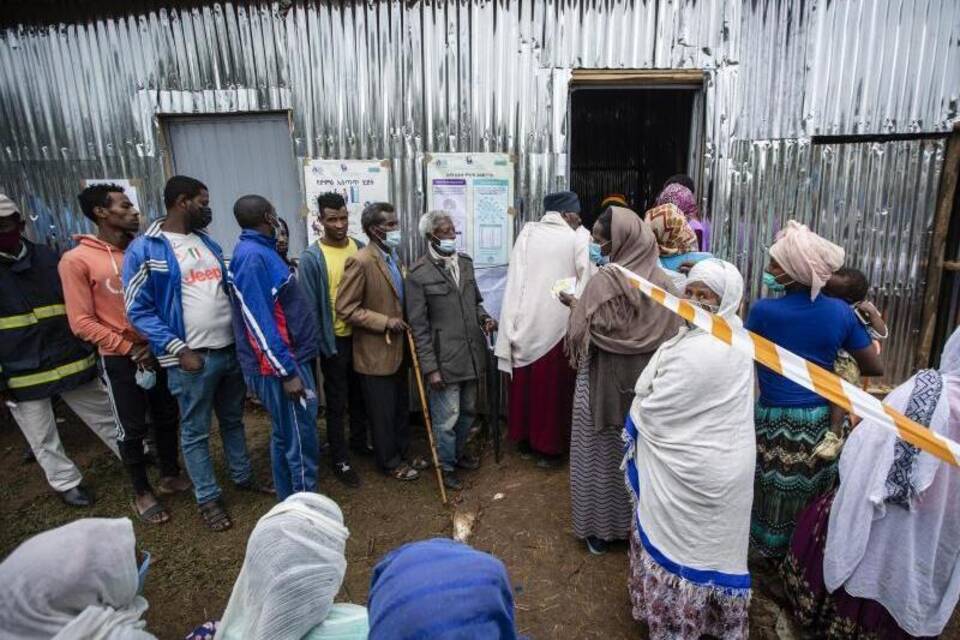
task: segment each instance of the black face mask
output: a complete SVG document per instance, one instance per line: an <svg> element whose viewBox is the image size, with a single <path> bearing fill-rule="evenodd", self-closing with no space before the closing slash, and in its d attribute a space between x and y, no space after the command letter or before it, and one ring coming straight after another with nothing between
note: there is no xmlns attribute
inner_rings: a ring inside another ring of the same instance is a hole
<svg viewBox="0 0 960 640"><path fill-rule="evenodd" d="M190 225L192 230L201 230L206 228L212 221L212 210L209 206L204 206L190 213Z"/></svg>

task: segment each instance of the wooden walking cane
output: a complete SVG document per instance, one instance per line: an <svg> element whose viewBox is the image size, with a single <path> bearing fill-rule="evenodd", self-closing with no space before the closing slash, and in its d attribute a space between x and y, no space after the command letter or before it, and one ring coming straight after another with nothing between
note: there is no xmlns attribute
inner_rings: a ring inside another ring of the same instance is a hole
<svg viewBox="0 0 960 640"><path fill-rule="evenodd" d="M407 336L413 362L416 380L427 432L430 449L443 504L447 506L448 502L442 476L442 471L438 459L432 431L432 423L430 415L418 357L415 342L411 331L407 330Z"/></svg>

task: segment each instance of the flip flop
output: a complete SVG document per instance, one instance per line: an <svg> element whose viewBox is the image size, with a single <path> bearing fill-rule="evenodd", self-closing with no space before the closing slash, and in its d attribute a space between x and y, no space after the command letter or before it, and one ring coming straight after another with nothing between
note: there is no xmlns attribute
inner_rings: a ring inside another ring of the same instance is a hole
<svg viewBox="0 0 960 640"><path fill-rule="evenodd" d="M145 524L160 525L170 521L170 516L163 505L158 501L153 505L141 513L138 509L135 500L131 501L131 505L139 520ZM151 519L160 514L166 515L166 519L156 520Z"/></svg>

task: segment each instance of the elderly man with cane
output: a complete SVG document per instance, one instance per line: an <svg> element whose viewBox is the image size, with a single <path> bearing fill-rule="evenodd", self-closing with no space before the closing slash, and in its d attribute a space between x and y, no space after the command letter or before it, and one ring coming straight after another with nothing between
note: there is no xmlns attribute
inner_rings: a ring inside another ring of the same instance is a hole
<svg viewBox="0 0 960 640"><path fill-rule="evenodd" d="M475 469L479 467L479 460L465 453L464 448L470 428L475 418L479 379L484 375L486 359L484 335L496 330L497 324L484 309L474 274L472 258L456 251L456 230L450 215L442 211L431 211L420 218L419 230L427 245L427 254L414 263L407 277L405 303L408 321L415 340L416 350L423 374L429 386L429 409L446 487L455 490L462 489L462 483L456 474L456 469Z"/></svg>

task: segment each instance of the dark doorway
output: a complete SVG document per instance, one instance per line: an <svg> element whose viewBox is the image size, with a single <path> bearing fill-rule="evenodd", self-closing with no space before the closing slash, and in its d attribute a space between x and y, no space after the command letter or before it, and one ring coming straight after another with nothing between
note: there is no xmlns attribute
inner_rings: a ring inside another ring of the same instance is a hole
<svg viewBox="0 0 960 640"><path fill-rule="evenodd" d="M573 86L570 98L570 188L578 194L582 204L584 224L591 225L600 212L599 206L605 196L615 193L625 195L633 209L641 214L652 205L666 178L678 173L694 173L689 167L691 143L699 147L700 140L691 140L691 131L701 131L694 117L699 88L654 86L605 87ZM692 175L695 183L699 182L697 175Z"/></svg>

